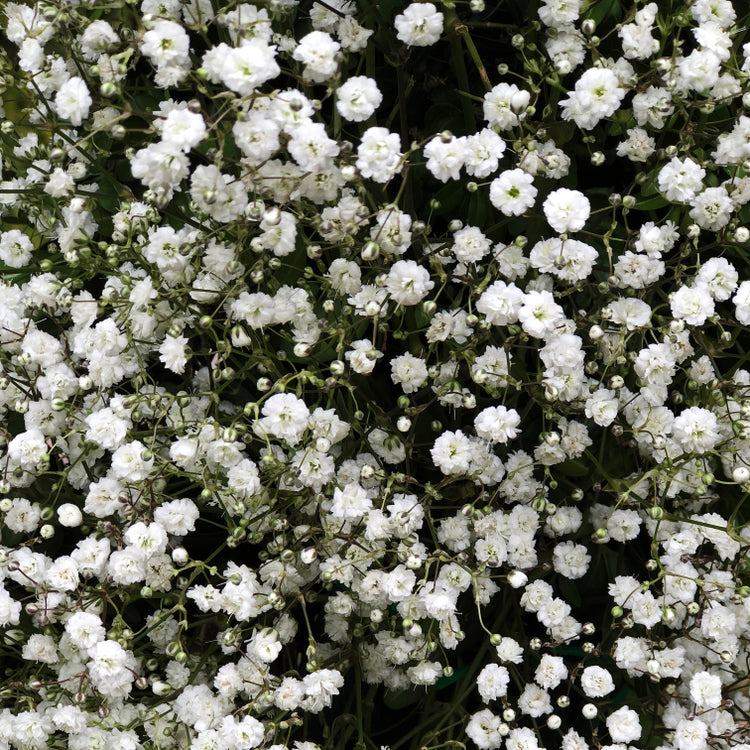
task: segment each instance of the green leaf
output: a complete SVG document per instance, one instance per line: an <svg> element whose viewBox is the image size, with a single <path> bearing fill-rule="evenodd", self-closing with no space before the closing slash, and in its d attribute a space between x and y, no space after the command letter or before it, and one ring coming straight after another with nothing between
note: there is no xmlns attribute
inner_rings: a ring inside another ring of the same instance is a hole
<svg viewBox="0 0 750 750"><path fill-rule="evenodd" d="M439 690L443 689L460 680L467 674L470 665L464 665L453 673L453 675L441 677L435 684L437 689Z"/></svg>
<svg viewBox="0 0 750 750"><path fill-rule="evenodd" d="M577 607L582 607L582 598L578 586L571 580L559 575L558 582L559 589L565 600Z"/></svg>
<svg viewBox="0 0 750 750"><path fill-rule="evenodd" d="M639 202L636 204L635 208L641 210L653 210L664 207L669 205L669 202L662 196L655 196L655 197Z"/></svg>
<svg viewBox="0 0 750 750"><path fill-rule="evenodd" d="M492 213L492 209L487 192L478 191L470 195L468 204L467 221L469 225L481 228L485 227L489 224Z"/></svg>
<svg viewBox="0 0 750 750"><path fill-rule="evenodd" d="M392 710L400 710L419 702L424 695L423 691L403 689L403 690L392 691L390 690L386 691L384 698L385 705Z"/></svg>
<svg viewBox="0 0 750 750"><path fill-rule="evenodd" d="M619 0L598 0L589 10L587 16L595 21L597 26L600 26L605 19L609 20L613 24L618 23L622 17L622 9Z"/></svg>
<svg viewBox="0 0 750 750"><path fill-rule="evenodd" d="M555 471L571 477L581 477L589 475L591 472L591 467L585 464L584 462L574 459L559 464L555 467Z"/></svg>

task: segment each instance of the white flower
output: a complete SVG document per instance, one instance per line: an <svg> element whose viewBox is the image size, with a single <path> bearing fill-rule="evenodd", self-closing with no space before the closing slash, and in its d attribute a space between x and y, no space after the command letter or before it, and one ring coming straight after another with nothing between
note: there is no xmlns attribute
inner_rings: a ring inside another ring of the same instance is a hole
<svg viewBox="0 0 750 750"><path fill-rule="evenodd" d="M506 750L538 750L539 746L537 736L533 730L527 727L520 727L511 729L506 740Z"/></svg>
<svg viewBox="0 0 750 750"><path fill-rule="evenodd" d="M48 664L54 664L59 661L59 657L54 639L50 636L37 633L30 636L22 650L22 658L26 660L30 660Z"/></svg>
<svg viewBox="0 0 750 750"><path fill-rule="evenodd" d="M637 511L626 509L615 509L608 519L606 525L607 530L611 538L619 542L626 542L636 538L639 534L641 523L641 519Z"/></svg>
<svg viewBox="0 0 750 750"><path fill-rule="evenodd" d="M591 273L598 256L597 250L591 246L578 240L570 239L551 238L541 240L534 245L529 256L530 264L544 273L548 273L570 283L574 283L586 279Z"/></svg>
<svg viewBox="0 0 750 750"><path fill-rule="evenodd" d="M371 339L363 339L352 342L352 349L345 353L345 357L354 371L360 374L366 375L371 373L374 369L378 359L383 358L383 353L374 349Z"/></svg>
<svg viewBox="0 0 750 750"><path fill-rule="evenodd" d="M707 188L690 200L691 209L689 215L700 227L713 231L718 231L726 226L730 220L734 205L724 186Z"/></svg>
<svg viewBox="0 0 750 750"><path fill-rule="evenodd" d="M560 102L563 120L572 120L580 127L587 130L592 129L602 118L609 117L618 109L626 91L621 85L617 77L613 71L607 68L592 68L585 71L575 84L575 89L568 98Z"/></svg>
<svg viewBox="0 0 750 750"><path fill-rule="evenodd" d="M181 25L169 20L158 20L151 29L144 34L140 47L142 54L150 58L154 65L159 67L180 62L188 56L190 41L187 33Z"/></svg>
<svg viewBox="0 0 750 750"><path fill-rule="evenodd" d="M549 194L543 205L543 210L548 222L553 229L560 233L581 231L590 215L590 203L582 192L565 188L560 188Z"/></svg>
<svg viewBox="0 0 750 750"><path fill-rule="evenodd" d="M384 575L382 581L382 587L391 602L399 602L409 597L412 593L417 580L415 572L404 565L397 565L392 571Z"/></svg>
<svg viewBox="0 0 750 750"><path fill-rule="evenodd" d="M481 671L477 677L477 688L484 702L486 703L506 695L508 686L510 679L510 675L506 667L495 664L487 664Z"/></svg>
<svg viewBox="0 0 750 750"><path fill-rule="evenodd" d="M608 716L606 720L607 729L613 741L618 742L628 743L639 739L642 731L637 713L625 705Z"/></svg>
<svg viewBox="0 0 750 750"><path fill-rule="evenodd" d="M15 625L19 624L22 605L21 602L15 601L0 582L0 626L4 627L10 624Z"/></svg>
<svg viewBox="0 0 750 750"><path fill-rule="evenodd" d="M651 319L652 310L650 306L645 302L636 298L624 297L615 300L604 308L610 312L612 322L626 327L628 331L633 331L639 328L647 326Z"/></svg>
<svg viewBox="0 0 750 750"><path fill-rule="evenodd" d="M112 697L123 697L129 694L132 684L136 676L134 669L136 662L132 655L120 646L117 642L110 640L105 640L98 642L89 649L90 660L86 665L93 684L102 694Z"/></svg>
<svg viewBox="0 0 750 750"><path fill-rule="evenodd" d="M434 287L434 283L430 278L429 272L412 260L401 260L393 264L389 270L386 287L392 299L399 304L407 306L418 304L429 292Z"/></svg>
<svg viewBox="0 0 750 750"><path fill-rule="evenodd" d="M12 462L27 471L33 470L45 457L49 449L46 443L44 434L38 428L33 428L18 434L8 443L7 450L7 456Z"/></svg>
<svg viewBox="0 0 750 750"><path fill-rule="evenodd" d="M692 90L698 92L703 92L714 86L719 78L721 66L721 57L712 50L706 49L695 49L686 57L679 57L676 61L676 87L681 93L685 94Z"/></svg>
<svg viewBox="0 0 750 750"><path fill-rule="evenodd" d="M154 510L154 521L160 525L167 533L177 536L184 536L195 529L195 523L199 516L199 510L193 501L188 498L181 498L167 501ZM231 487L236 491L236 485L232 480L242 464L237 464L228 471L228 480ZM249 495L256 494L250 491ZM255 474L257 479L257 468Z"/></svg>
<svg viewBox="0 0 750 750"><path fill-rule="evenodd" d="M57 508L58 520L62 526L72 528L79 526L82 522L83 517L79 507L71 503L63 503Z"/></svg>
<svg viewBox="0 0 750 750"><path fill-rule="evenodd" d="M429 662L425 660L414 666L407 668L407 675L412 685L433 685L442 674L443 665L439 662Z"/></svg>
<svg viewBox="0 0 750 750"><path fill-rule="evenodd" d="M478 262L490 252L491 244L491 240L484 235L478 227L468 226L462 228L454 234L454 243L451 250L458 261L462 263Z"/></svg>
<svg viewBox="0 0 750 750"><path fill-rule="evenodd" d="M641 380L652 385L667 385L671 382L675 372L676 362L669 344L659 343L649 345L638 354L634 364L635 372Z"/></svg>
<svg viewBox="0 0 750 750"><path fill-rule="evenodd" d="M526 333L537 338L544 338L555 330L564 320L564 310L555 302L552 293L544 291L530 291L525 296L523 304L518 312L518 319Z"/></svg>
<svg viewBox="0 0 750 750"><path fill-rule="evenodd" d="M496 281L483 292L476 304L477 311L485 315L489 323L499 326L503 326L517 322L519 312L524 303L525 297L524 292L513 283L507 284L502 281ZM750 282L748 282L748 300L750 305Z"/></svg>
<svg viewBox="0 0 750 750"><path fill-rule="evenodd" d="M336 90L336 106L338 111L344 119L354 122L362 122L373 114L382 101L383 97L374 80L365 76L355 76L350 78Z"/></svg>
<svg viewBox="0 0 750 750"><path fill-rule="evenodd" d="M541 21L547 26L559 29L573 25L579 17L581 6L581 0L544 0L538 10L538 14Z"/></svg>
<svg viewBox="0 0 750 750"><path fill-rule="evenodd" d="M230 222L242 215L248 202L247 193L242 182L230 175L222 173L215 165L199 165L194 171L191 177L190 197L195 201L199 208L218 222Z"/></svg>
<svg viewBox="0 0 750 750"><path fill-rule="evenodd" d="M584 412L586 416L594 420L597 425L604 427L609 426L617 416L619 405L615 392L604 388L598 388L594 393L589 396L585 403Z"/></svg>
<svg viewBox="0 0 750 750"><path fill-rule="evenodd" d="M6 265L12 268L20 268L28 264L32 257L33 249L33 245L30 239L25 233L18 229L12 229L4 232L0 236L0 260Z"/></svg>
<svg viewBox="0 0 750 750"><path fill-rule="evenodd" d="M686 452L705 453L713 449L721 438L717 417L712 412L700 407L688 407L674 421L672 427L672 433L674 437Z"/></svg>
<svg viewBox="0 0 750 750"><path fill-rule="evenodd" d="M327 669L321 669L306 675L303 679L303 685L307 698L305 704L305 708L313 712L318 712L331 704L332 697L338 694L338 688L342 687L344 683L343 676L337 670Z"/></svg>
<svg viewBox="0 0 750 750"><path fill-rule="evenodd" d="M540 662L536 669L534 678L538 685L547 690L554 690L568 675L568 670L564 663L563 657L557 656L553 656L549 654L544 654L541 658Z"/></svg>
<svg viewBox="0 0 750 750"><path fill-rule="evenodd" d="M734 266L724 258L718 257L709 259L702 264L695 279L696 286L704 287L716 301L724 301L729 299L737 287L739 276Z"/></svg>
<svg viewBox="0 0 750 750"><path fill-rule="evenodd" d="M674 746L678 750L705 750L708 746L707 742L708 728L704 722L697 718L695 719L683 719L679 721L675 730L673 742Z"/></svg>
<svg viewBox="0 0 750 750"><path fill-rule="evenodd" d="M293 710L298 708L301 704L304 698L304 689L301 681L293 677L285 677L277 689L274 695L274 702L277 707L283 710Z"/></svg>
<svg viewBox="0 0 750 750"><path fill-rule="evenodd" d="M483 106L484 117L491 127L496 127L502 130L509 130L519 124L518 116L528 105L530 101L530 92L520 89L514 84L500 83L485 95Z"/></svg>
<svg viewBox="0 0 750 750"><path fill-rule="evenodd" d="M58 339L49 334L39 330L30 329L25 335L21 346L23 353L27 355L32 363L40 365L45 369L62 361L63 357L63 350L62 345Z"/></svg>
<svg viewBox="0 0 750 750"><path fill-rule="evenodd" d="M233 125L232 130L237 146L241 149L247 164L255 166L261 164L270 158L280 147L279 135L281 127L264 113L253 110L243 113L242 119L238 119Z"/></svg>
<svg viewBox="0 0 750 750"><path fill-rule="evenodd" d="M538 191L533 184L533 177L523 170L519 168L503 172L490 184L490 202L506 216L519 216L534 205L535 199Z"/></svg>
<svg viewBox="0 0 750 750"><path fill-rule="evenodd" d="M407 352L391 360L391 378L394 383L401 386L404 393L414 393L425 384L428 376L428 369L424 359L415 356Z"/></svg>
<svg viewBox="0 0 750 750"><path fill-rule="evenodd" d="M99 616L93 613L80 611L72 614L65 624L65 630L75 645L82 649L87 650L93 648L96 644L105 640L106 635L106 631Z"/></svg>
<svg viewBox="0 0 750 750"><path fill-rule="evenodd" d="M740 284L732 300L735 307L735 315L738 322L744 325L750 325L750 281L743 281ZM2 242L0 239L0 251L2 247Z"/></svg>
<svg viewBox="0 0 750 750"><path fill-rule="evenodd" d="M480 178L485 178L497 170L499 162L506 148L505 143L497 133L489 128L485 128L481 131L466 138L465 167L467 174Z"/></svg>
<svg viewBox="0 0 750 750"><path fill-rule="evenodd" d="M521 712L533 718L537 718L545 714L552 712L552 706L550 697L547 691L533 683L528 683L521 694L518 699L518 707Z"/></svg>
<svg viewBox="0 0 750 750"><path fill-rule="evenodd" d="M159 359L168 370L179 374L184 373L188 358L187 344L189 340L184 336L177 336L167 335L159 348Z"/></svg>
<svg viewBox="0 0 750 750"><path fill-rule="evenodd" d="M287 149L292 157L303 170L311 172L323 171L332 167L334 157L339 154L339 146L336 141L329 138L322 123L307 122L296 127L288 144Z"/></svg>
<svg viewBox="0 0 750 750"><path fill-rule="evenodd" d="M163 554L165 550L168 541L166 532L160 524L155 522L148 524L141 522L137 522L128 528L124 536L126 542L131 546L128 548L143 559L148 559L156 555Z"/></svg>
<svg viewBox="0 0 750 750"><path fill-rule="evenodd" d="M79 77L72 77L59 89L54 101L55 110L60 117L68 120L75 126L81 125L88 115L93 100L83 79Z"/></svg>
<svg viewBox="0 0 750 750"><path fill-rule="evenodd" d="M585 546L570 541L566 541L556 545L553 551L553 566L556 572L560 573L564 577L572 580L580 578L585 575L588 570L591 559Z"/></svg>
<svg viewBox="0 0 750 750"><path fill-rule="evenodd" d="M426 144L423 150L426 158L426 166L435 178L445 182L451 179L460 180L460 169L464 166L468 151L467 142L464 137L449 136L449 138L435 137Z"/></svg>
<svg viewBox="0 0 750 750"><path fill-rule="evenodd" d="M240 47L230 48L226 44L222 44L210 51L217 53L218 77L226 87L242 96L249 96L265 82L274 78L280 74L281 70L275 58L276 48L257 38L245 40ZM204 58L204 67L211 67Z"/></svg>
<svg viewBox="0 0 750 750"><path fill-rule="evenodd" d="M115 45L120 41L119 36L108 22L101 20L96 20L88 25L79 39L82 55L88 61L93 61L97 59L101 53Z"/></svg>
<svg viewBox="0 0 750 750"><path fill-rule="evenodd" d="M624 56L628 59L646 59L657 52L659 48L659 41L651 36L651 28L647 26L636 24L627 24L620 29L619 33L623 41L623 50Z"/></svg>
<svg viewBox="0 0 750 750"><path fill-rule="evenodd" d="M616 152L618 156L625 157L635 162L646 162L656 150L656 141L642 128L636 127L627 130L627 139L618 144Z"/></svg>
<svg viewBox="0 0 750 750"><path fill-rule="evenodd" d="M112 473L115 478L133 482L141 481L147 477L154 464L154 458L142 443L137 440L118 447L112 455L111 464Z"/></svg>
<svg viewBox="0 0 750 750"><path fill-rule="evenodd" d="M264 663L271 663L276 660L282 649L283 645L278 639L278 634L271 629L270 632L266 631L254 632L252 639L246 644L248 653L255 657Z"/></svg>
<svg viewBox="0 0 750 750"><path fill-rule="evenodd" d="M522 419L515 409L508 409L503 405L495 407L487 407L475 417L474 424L477 435L481 438L494 443L505 443L517 436L517 429Z"/></svg>
<svg viewBox="0 0 750 750"><path fill-rule="evenodd" d="M345 295L352 295L357 293L360 289L362 285L361 280L361 270L359 266L352 261L348 261L343 258L336 258L331 262L326 276L329 280L333 289L340 294Z"/></svg>
<svg viewBox="0 0 750 750"><path fill-rule="evenodd" d="M176 108L171 110L163 122L158 125L161 132L162 140L178 151L187 152L203 140L206 133L206 126L203 118L199 113L195 113L185 108Z"/></svg>
<svg viewBox="0 0 750 750"><path fill-rule="evenodd" d="M503 636L496 648L496 652L499 659L504 662L516 664L521 664L523 661L523 649L519 643L512 638Z"/></svg>
<svg viewBox="0 0 750 750"><path fill-rule="evenodd" d="M361 52L366 48L369 38L373 35L374 31L363 26L352 16L347 16L340 19L336 31L343 48L349 52Z"/></svg>
<svg viewBox="0 0 750 750"><path fill-rule="evenodd" d="M614 690L615 686L611 675L607 670L602 667L596 666L590 666L585 668L581 674L581 686L586 696L590 698L595 698L604 697Z"/></svg>
<svg viewBox="0 0 750 750"><path fill-rule="evenodd" d="M41 520L41 509L37 503L32 504L27 498L14 498L12 501L12 508L5 513L4 522L9 529L17 533L33 533L38 527Z"/></svg>
<svg viewBox="0 0 750 750"><path fill-rule="evenodd" d="M337 55L341 47L328 33L321 31L312 31L301 39L293 53L293 58L304 64L303 75L305 79L314 83L322 83L334 76L338 69Z"/></svg>
<svg viewBox="0 0 750 750"><path fill-rule="evenodd" d="M362 137L358 148L356 166L362 176L381 183L388 182L395 174L401 162L400 139L398 135L382 127L371 127L366 130Z"/></svg>
<svg viewBox="0 0 750 750"><path fill-rule="evenodd" d="M437 438L430 452L434 463L445 475L456 474L463 474L468 471L473 453L471 441L460 429L456 431L447 431Z"/></svg>
<svg viewBox="0 0 750 750"><path fill-rule="evenodd" d="M262 406L262 417L256 424L261 433L269 433L291 445L296 445L307 427L310 412L304 401L289 393L280 393L272 395Z"/></svg>
<svg viewBox="0 0 750 750"><path fill-rule="evenodd" d="M48 177L44 190L46 193L55 198L62 198L67 197L75 190L75 183L70 174L57 166Z"/></svg>
<svg viewBox="0 0 750 750"><path fill-rule="evenodd" d="M189 174L189 161L186 155L177 151L168 144L160 141L137 151L131 159L131 173L150 189L162 193L167 197L171 197L173 189Z"/></svg>
<svg viewBox="0 0 750 750"><path fill-rule="evenodd" d="M485 709L472 715L465 729L466 734L480 750L495 750L502 746L503 736L500 731L501 719L488 709Z"/></svg>
<svg viewBox="0 0 750 750"><path fill-rule="evenodd" d="M674 156L669 163L660 170L658 177L658 186L660 191L664 193L667 200L682 203L690 203L703 186L702 180L706 173L704 169L689 158L682 160Z"/></svg>
<svg viewBox="0 0 750 750"><path fill-rule="evenodd" d="M719 707L722 702L722 682L720 676L706 671L701 671L694 674L690 681L690 694L691 698L699 710L705 710Z"/></svg>
<svg viewBox="0 0 750 750"><path fill-rule="evenodd" d="M397 15L394 20L394 25L396 29L398 39L409 46L430 46L438 41L443 31L443 14L436 9L435 5L429 2L425 3L420 2L409 5L402 14Z"/></svg>

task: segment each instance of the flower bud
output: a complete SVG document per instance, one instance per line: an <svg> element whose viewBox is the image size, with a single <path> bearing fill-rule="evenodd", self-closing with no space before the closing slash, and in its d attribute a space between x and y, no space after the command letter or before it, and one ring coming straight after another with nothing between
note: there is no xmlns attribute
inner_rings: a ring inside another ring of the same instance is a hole
<svg viewBox="0 0 750 750"><path fill-rule="evenodd" d="M82 522L82 513L78 506L71 503L63 503L57 510L58 519L61 525L67 527L71 528L79 526Z"/></svg>
<svg viewBox="0 0 750 750"><path fill-rule="evenodd" d="M511 587L517 589L521 588L526 585L528 581L528 577L523 571L515 570L508 574L508 582Z"/></svg>
<svg viewBox="0 0 750 750"><path fill-rule="evenodd" d="M586 703L582 708L582 715L587 719L591 720L595 718L597 714L597 709L595 705L591 703Z"/></svg>

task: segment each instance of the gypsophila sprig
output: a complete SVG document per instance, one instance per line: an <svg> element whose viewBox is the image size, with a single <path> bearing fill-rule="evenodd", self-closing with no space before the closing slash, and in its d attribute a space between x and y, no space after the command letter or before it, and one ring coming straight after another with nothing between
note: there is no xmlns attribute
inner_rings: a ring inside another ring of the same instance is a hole
<svg viewBox="0 0 750 750"><path fill-rule="evenodd" d="M750 707L750 415L749 134L750 14L738 0L502 3L319 1L22 0L0 6L0 624L4 677L0 690L0 749L415 750L474 746L483 750L747 750Z"/></svg>

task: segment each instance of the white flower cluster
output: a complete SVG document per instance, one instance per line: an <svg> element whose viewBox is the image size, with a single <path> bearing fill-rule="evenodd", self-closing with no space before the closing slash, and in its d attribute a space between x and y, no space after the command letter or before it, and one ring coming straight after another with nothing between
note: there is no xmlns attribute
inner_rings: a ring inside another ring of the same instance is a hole
<svg viewBox="0 0 750 750"><path fill-rule="evenodd" d="M23 1L0 7L0 418L0 619L6 680L0 688L0 748L316 749L346 745L438 747L469 741L482 750L748 749L750 662L750 408L748 243L750 239L750 45L742 42L750 16L738 1L702 0L607 5L560 0L510 6L502 24L486 4L187 0Z"/></svg>

